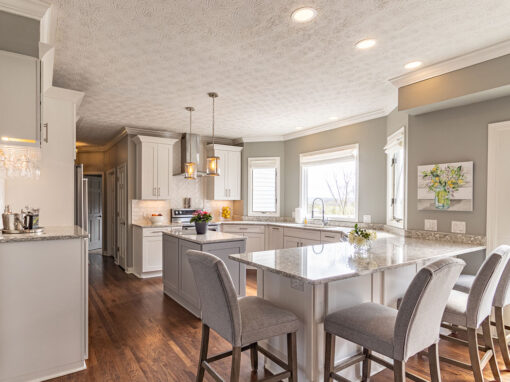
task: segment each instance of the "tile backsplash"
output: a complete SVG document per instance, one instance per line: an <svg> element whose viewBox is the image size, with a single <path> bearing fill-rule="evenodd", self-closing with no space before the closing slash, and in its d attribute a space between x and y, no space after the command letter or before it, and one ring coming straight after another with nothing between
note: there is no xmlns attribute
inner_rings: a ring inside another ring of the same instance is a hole
<svg viewBox="0 0 510 382"><path fill-rule="evenodd" d="M160 213L170 220L170 208L184 208L184 197L191 197L191 207L198 209L205 209L212 213L214 220L221 220L221 210L223 206L230 206L234 211L234 202L230 201L214 201L205 199L206 191L206 178L200 177L195 180L187 180L180 176L174 176L171 183L171 198L167 200L154 201L150 200L132 200L132 222L135 224L150 224L150 217L152 213Z"/></svg>

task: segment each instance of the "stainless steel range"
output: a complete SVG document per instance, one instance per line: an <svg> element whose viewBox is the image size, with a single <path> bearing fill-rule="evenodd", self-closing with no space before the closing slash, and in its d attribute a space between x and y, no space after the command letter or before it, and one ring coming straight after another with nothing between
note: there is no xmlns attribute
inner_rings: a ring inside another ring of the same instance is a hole
<svg viewBox="0 0 510 382"><path fill-rule="evenodd" d="M194 229L195 227L194 223L190 223L191 218L198 209L183 208L185 209L171 209L171 223L181 223L184 230ZM209 223L208 229L212 231L219 231L219 223Z"/></svg>

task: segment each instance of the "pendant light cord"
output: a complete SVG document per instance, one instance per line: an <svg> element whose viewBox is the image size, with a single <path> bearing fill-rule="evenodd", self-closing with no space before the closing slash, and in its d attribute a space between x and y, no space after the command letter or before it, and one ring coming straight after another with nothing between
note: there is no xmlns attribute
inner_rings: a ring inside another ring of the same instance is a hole
<svg viewBox="0 0 510 382"><path fill-rule="evenodd" d="M192 131L192 110L190 107L190 128L189 145L189 162L191 162L191 143L192 135L191 137Z"/></svg>
<svg viewBox="0 0 510 382"><path fill-rule="evenodd" d="M214 146L215 136L215 97L212 97L213 102L212 106L212 113L213 117L212 122L212 143Z"/></svg>

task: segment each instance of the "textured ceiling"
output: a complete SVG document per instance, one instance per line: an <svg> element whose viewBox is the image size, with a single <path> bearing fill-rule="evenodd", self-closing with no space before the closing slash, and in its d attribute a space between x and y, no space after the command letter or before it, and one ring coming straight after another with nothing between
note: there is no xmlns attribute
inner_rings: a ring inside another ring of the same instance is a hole
<svg viewBox="0 0 510 382"><path fill-rule="evenodd" d="M78 139L93 144L106 143L125 125L182 132L188 125L187 105L196 106L194 129L201 134L210 134L211 108L206 92L215 91L221 96L217 100L217 135L230 138L277 135L295 132L297 126L312 127L328 122L331 115L342 119L381 109L388 110L396 105L396 90L387 80L405 72L403 64L418 59L427 65L484 47L510 38L510 1L502 0L369 0L194 0L51 0L58 13L54 85L84 91L86 95L79 111ZM290 12L303 5L315 6L318 11L318 17L308 24L295 24L290 21ZM376 38L379 42L373 50L361 51L354 48L355 42L368 37Z"/></svg>

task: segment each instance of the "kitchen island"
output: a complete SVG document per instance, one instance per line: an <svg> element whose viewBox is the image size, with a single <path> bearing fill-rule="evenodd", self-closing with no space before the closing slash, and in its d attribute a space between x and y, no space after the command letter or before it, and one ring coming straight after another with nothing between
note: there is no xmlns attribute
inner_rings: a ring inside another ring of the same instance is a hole
<svg viewBox="0 0 510 382"><path fill-rule="evenodd" d="M86 368L85 362L87 358L88 344L88 234L79 227L44 227L44 233L36 234L0 234L0 381L16 381L43 380L77 371Z"/></svg>
<svg viewBox="0 0 510 382"><path fill-rule="evenodd" d="M186 256L187 250L195 250L204 251L216 255L225 262L239 296L244 296L246 292L246 272L244 264L229 259L228 255L244 253L246 246L246 237L238 235L220 232L209 231L205 234L199 235L192 231L176 229L163 232L163 273L164 293L200 319L200 302L191 267Z"/></svg>
<svg viewBox="0 0 510 382"><path fill-rule="evenodd" d="M302 247L231 255L230 259L258 269L258 295L263 298L293 312L300 318L302 326L297 335L298 349L299 380L304 381L323 382L324 352L324 331L323 324L326 314L364 302L373 302L395 307L397 298L402 296L417 271L426 264L441 258L479 252L483 255L484 246L407 238L380 231L378 237L369 253L364 255L356 254L349 243L320 244ZM359 347L342 339L337 339L335 361L338 362L359 352ZM286 340L282 337L274 337L261 345L286 360ZM348 368L339 374L350 380L360 380L360 366ZM266 367L272 371L278 371L277 367L266 359ZM372 369L373 374L381 370L374 365Z"/></svg>

